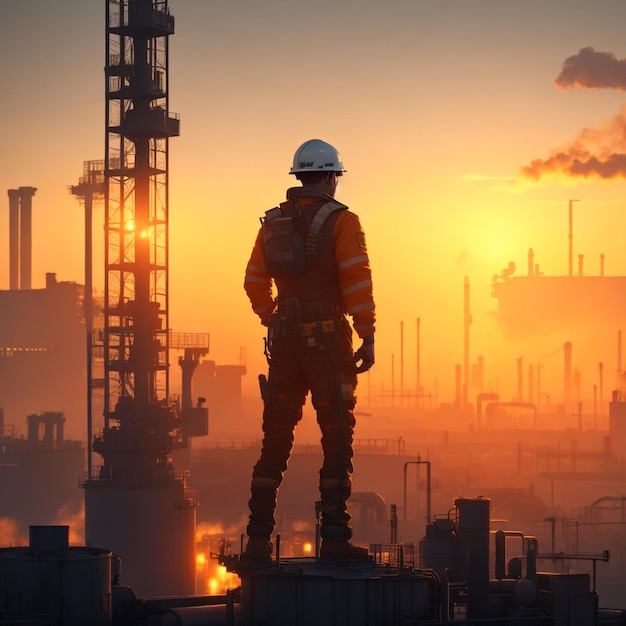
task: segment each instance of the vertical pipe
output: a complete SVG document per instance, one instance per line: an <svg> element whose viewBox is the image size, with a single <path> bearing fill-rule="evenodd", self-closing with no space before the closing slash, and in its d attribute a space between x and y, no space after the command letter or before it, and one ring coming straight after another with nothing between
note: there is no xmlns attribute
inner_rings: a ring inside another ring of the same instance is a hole
<svg viewBox="0 0 626 626"><path fill-rule="evenodd" d="M594 409L594 429L598 428L597 427L597 385L593 385L593 394L594 398L593 403Z"/></svg>
<svg viewBox="0 0 626 626"><path fill-rule="evenodd" d="M600 276L603 277L604 275L604 264L605 256L606 255L602 254L600 256Z"/></svg>
<svg viewBox="0 0 626 626"><path fill-rule="evenodd" d="M523 358L519 357L517 360L517 381L518 385L517 396L519 402L523 401Z"/></svg>
<svg viewBox="0 0 626 626"><path fill-rule="evenodd" d="M528 372L528 399L529 403L533 403L534 399L534 368L530 364Z"/></svg>
<svg viewBox="0 0 626 626"><path fill-rule="evenodd" d="M532 276L534 273L534 252L532 247L528 251L528 271L527 269L528 276Z"/></svg>
<svg viewBox="0 0 626 626"><path fill-rule="evenodd" d="M32 198L37 190L35 187L19 187L20 197L20 289L31 289L32 257Z"/></svg>
<svg viewBox="0 0 626 626"><path fill-rule="evenodd" d="M464 278L464 355L463 378L463 387L462 406L466 408L468 401L469 373L469 343L470 339L469 335L469 331L472 319L470 311L469 288L469 279L466 275Z"/></svg>
<svg viewBox="0 0 626 626"><path fill-rule="evenodd" d="M620 328L617 337L617 364L618 384L621 389L622 375L622 333Z"/></svg>
<svg viewBox="0 0 626 626"><path fill-rule="evenodd" d="M19 207L20 203L19 198L19 189L8 189L9 205L9 272L10 276L9 281L9 289L14 290L19 289Z"/></svg>
<svg viewBox="0 0 626 626"><path fill-rule="evenodd" d="M569 246L568 269L568 274L571 278L573 275L573 203L579 201L575 199L569 199Z"/></svg>
<svg viewBox="0 0 626 626"><path fill-rule="evenodd" d="M571 277L573 276L573 200L569 200L569 231L568 238L569 242L568 251L568 276Z"/></svg>
<svg viewBox="0 0 626 626"><path fill-rule="evenodd" d="M578 276L583 276L583 263L584 255L580 254L578 256Z"/></svg>
<svg viewBox="0 0 626 626"><path fill-rule="evenodd" d="M572 342L568 341L564 343L564 400L565 410L569 412L569 408L571 401L571 388L572 366Z"/></svg>
<svg viewBox="0 0 626 626"><path fill-rule="evenodd" d="M416 321L416 399L421 396L421 355L420 318L417 318Z"/></svg>
<svg viewBox="0 0 626 626"><path fill-rule="evenodd" d="M427 520L426 518L427 524L431 524L431 495L432 497L431 488L431 468L430 461L426 461L425 463L427 467Z"/></svg>
<svg viewBox="0 0 626 626"><path fill-rule="evenodd" d="M392 406L395 406L395 356L393 353L391 356L391 396Z"/></svg>
<svg viewBox="0 0 626 626"><path fill-rule="evenodd" d="M603 415L603 363L598 363L599 375L599 416L602 417Z"/></svg>
<svg viewBox="0 0 626 626"><path fill-rule="evenodd" d="M397 508L395 504L390 504L390 524L391 528L390 543L396 545L398 536L397 530L398 526L397 512Z"/></svg>
<svg viewBox="0 0 626 626"><path fill-rule="evenodd" d="M86 334L87 378L87 461L88 481L92 476L92 451L93 429L92 382L93 375L92 362L93 307L92 262L92 222L93 194L88 192L84 195L85 207L85 252L84 267L85 277L84 310Z"/></svg>
<svg viewBox="0 0 626 626"><path fill-rule="evenodd" d="M400 323L400 403L402 407L404 403L404 324L402 320Z"/></svg>

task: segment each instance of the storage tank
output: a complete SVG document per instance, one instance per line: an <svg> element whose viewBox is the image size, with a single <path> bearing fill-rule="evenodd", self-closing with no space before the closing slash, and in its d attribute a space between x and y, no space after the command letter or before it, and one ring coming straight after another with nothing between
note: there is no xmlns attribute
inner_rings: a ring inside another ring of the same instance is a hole
<svg viewBox="0 0 626 626"><path fill-rule="evenodd" d="M241 618L243 624L288 624L292 626L322 625L327 626L377 626L381 624L416 623L420 620L432 620L437 617L439 584L432 572L424 572L408 568L398 569L369 562L327 563L313 559L298 558L283 560L263 568L238 571L242 580L241 593Z"/></svg>
<svg viewBox="0 0 626 626"><path fill-rule="evenodd" d="M4 613L15 618L39 618L54 626L107 626L111 624L111 551L101 548L69 547L69 526L30 526L30 545L26 547L16 547L0 548L0 570L3 576L1 593L4 600Z"/></svg>
<svg viewBox="0 0 626 626"><path fill-rule="evenodd" d="M441 580L446 580L446 570L453 567L455 563L456 545L457 537L453 521L449 518L440 518L427 525L426 530L426 535L420 540L419 547L419 561L420 567L434 570Z"/></svg>

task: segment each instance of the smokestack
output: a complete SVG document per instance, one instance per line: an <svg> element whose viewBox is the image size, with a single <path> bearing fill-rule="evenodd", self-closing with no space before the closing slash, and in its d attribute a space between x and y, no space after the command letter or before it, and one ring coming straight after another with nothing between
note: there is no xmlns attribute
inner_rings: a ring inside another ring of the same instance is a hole
<svg viewBox="0 0 626 626"><path fill-rule="evenodd" d="M15 189L8 189L9 205L9 269L10 277L9 288L16 291L19 287L19 190Z"/></svg>
<svg viewBox="0 0 626 626"><path fill-rule="evenodd" d="M31 289L32 259L32 198L37 190L35 187L19 187L20 201L20 289Z"/></svg>

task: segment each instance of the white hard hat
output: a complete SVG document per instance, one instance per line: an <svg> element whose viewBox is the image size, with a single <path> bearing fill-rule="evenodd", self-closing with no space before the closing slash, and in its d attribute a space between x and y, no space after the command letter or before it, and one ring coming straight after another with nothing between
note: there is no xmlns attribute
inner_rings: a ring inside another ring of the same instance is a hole
<svg viewBox="0 0 626 626"><path fill-rule="evenodd" d="M311 139L302 144L296 151L294 155L293 165L289 174L294 174L306 172L318 172L322 171L337 172L345 172L341 158L337 150L331 145L319 139Z"/></svg>

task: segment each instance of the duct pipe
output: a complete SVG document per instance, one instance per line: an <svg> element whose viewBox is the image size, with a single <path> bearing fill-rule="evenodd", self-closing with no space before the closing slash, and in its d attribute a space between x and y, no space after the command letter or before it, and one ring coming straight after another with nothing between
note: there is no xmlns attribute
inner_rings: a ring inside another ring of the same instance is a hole
<svg viewBox="0 0 626 626"><path fill-rule="evenodd" d="M9 204L9 269L10 277L9 288L16 291L19 287L19 190L15 189L8 190Z"/></svg>
<svg viewBox="0 0 626 626"><path fill-rule="evenodd" d="M26 290L31 289L32 259L32 198L38 189L32 187L19 187L20 201L20 223L19 227L20 235L20 267L19 271L20 285L19 289Z"/></svg>

